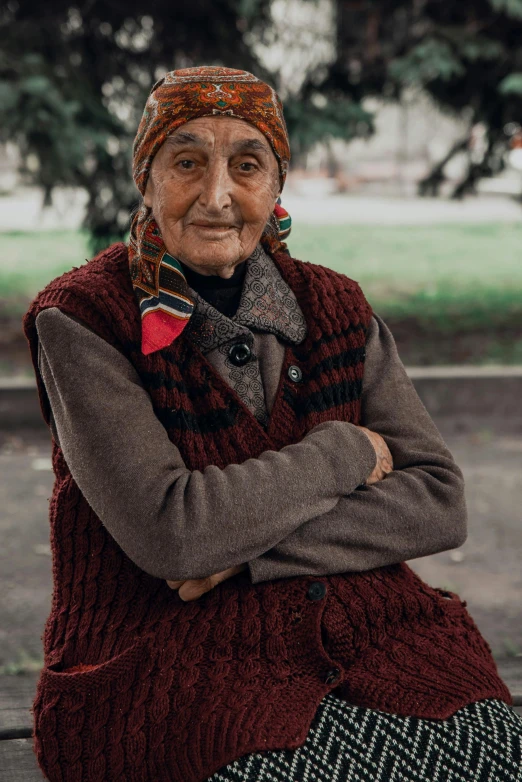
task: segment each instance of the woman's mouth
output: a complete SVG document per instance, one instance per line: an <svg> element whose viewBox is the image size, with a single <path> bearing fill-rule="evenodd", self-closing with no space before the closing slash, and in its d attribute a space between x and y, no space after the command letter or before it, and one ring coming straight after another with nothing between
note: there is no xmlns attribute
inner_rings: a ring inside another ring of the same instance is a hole
<svg viewBox="0 0 522 782"><path fill-rule="evenodd" d="M216 232L223 233L232 230L234 226L228 225L223 225L199 223L192 224L198 229L210 232Z"/></svg>

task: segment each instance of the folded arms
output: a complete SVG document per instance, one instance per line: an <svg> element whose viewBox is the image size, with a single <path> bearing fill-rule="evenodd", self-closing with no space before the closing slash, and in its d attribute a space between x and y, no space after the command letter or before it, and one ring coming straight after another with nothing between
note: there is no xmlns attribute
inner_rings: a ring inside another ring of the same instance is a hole
<svg viewBox="0 0 522 782"><path fill-rule="evenodd" d="M372 486L358 489L375 467L376 457L371 443L361 429L346 422L330 421L313 428L301 442L222 469L211 465L203 471L188 471L178 450L155 415L150 397L131 363L79 320L53 307L38 314L39 366L52 409L51 428L74 478L92 508L127 555L141 568L156 577L173 580L201 578L247 561L253 582L294 575L332 573L373 568L462 545L466 534L466 512L461 473L417 395L396 352L393 337L381 319L375 316L369 333L363 391L363 419L361 423L382 435L394 457L394 472Z"/></svg>

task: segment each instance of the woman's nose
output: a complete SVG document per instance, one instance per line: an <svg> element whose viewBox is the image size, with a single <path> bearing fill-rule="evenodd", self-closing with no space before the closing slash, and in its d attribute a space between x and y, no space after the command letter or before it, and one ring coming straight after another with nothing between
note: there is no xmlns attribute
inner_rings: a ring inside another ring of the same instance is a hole
<svg viewBox="0 0 522 782"><path fill-rule="evenodd" d="M203 182L203 188L199 200L201 204L209 212L219 213L232 204L231 192L232 184L227 161L216 161L208 166Z"/></svg>

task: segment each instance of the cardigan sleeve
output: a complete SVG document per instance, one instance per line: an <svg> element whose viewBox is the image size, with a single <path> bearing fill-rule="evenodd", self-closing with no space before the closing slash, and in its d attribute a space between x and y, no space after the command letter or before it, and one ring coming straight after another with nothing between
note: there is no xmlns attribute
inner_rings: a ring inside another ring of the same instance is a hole
<svg viewBox="0 0 522 782"><path fill-rule="evenodd" d="M361 430L346 421L329 421L315 426L300 442L283 447L280 451L269 450L240 464L231 464L222 469L210 464L204 471L189 470L153 410L152 401L130 361L78 319L53 306L40 312L36 320L39 359L38 366L51 407L51 431L83 496L124 552L143 570L156 577L172 580L202 578L252 559L269 550L301 524L332 509L343 493L349 494L369 476L377 458L370 441Z"/></svg>
<svg viewBox="0 0 522 782"><path fill-rule="evenodd" d="M248 563L252 583L284 577L307 575L321 575L368 570L459 547L467 538L467 512L462 474L416 391L400 359L390 330L380 317L374 313L368 335L362 399L362 425L380 434L388 445L394 461L394 470L377 483L359 488L349 495L343 496L331 510L305 523L271 549Z"/></svg>

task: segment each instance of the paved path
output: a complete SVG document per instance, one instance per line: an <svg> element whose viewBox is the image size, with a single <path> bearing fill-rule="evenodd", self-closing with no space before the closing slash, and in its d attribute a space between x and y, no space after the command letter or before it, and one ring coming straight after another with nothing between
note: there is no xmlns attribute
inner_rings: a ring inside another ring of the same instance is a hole
<svg viewBox="0 0 522 782"><path fill-rule="evenodd" d="M330 195L329 190L331 183L327 180L307 180L294 186L289 183L283 192L283 203L296 223L329 224L366 224L399 225L498 222L517 222L522 220L522 205L504 195L482 195L468 198L461 202L435 198L411 198L352 195ZM2 209L0 213L0 232L9 231L76 230L83 220L86 198L82 191L60 188L56 188L54 196L54 208L42 209L42 194L37 188L25 188L2 199Z"/></svg>
<svg viewBox="0 0 522 782"><path fill-rule="evenodd" d="M303 224L336 225L342 224L351 225L415 225L511 222L518 222L522 220L522 205L503 197L482 196L478 198L471 198L458 202L441 199L401 198L388 198L372 196L326 196L322 198L309 198L284 192L282 202L283 206L288 210L293 219Z"/></svg>
<svg viewBox="0 0 522 782"><path fill-rule="evenodd" d="M468 602L468 609L497 656L522 652L522 523L522 437L492 435L480 429L477 434L447 435L446 440L466 478L469 513L469 537L460 549L410 561L410 565L429 584L451 589ZM48 519L48 500L51 496L53 476L50 466L50 442L44 430L43 434L0 435L0 469L3 479L0 485L0 533L3 543L0 554L0 665L20 661L23 654L38 660L37 667L41 664L41 636L50 607L52 590Z"/></svg>

